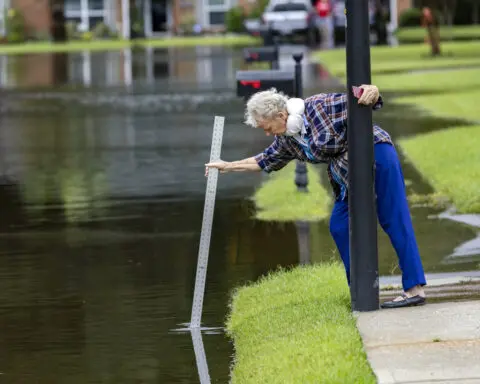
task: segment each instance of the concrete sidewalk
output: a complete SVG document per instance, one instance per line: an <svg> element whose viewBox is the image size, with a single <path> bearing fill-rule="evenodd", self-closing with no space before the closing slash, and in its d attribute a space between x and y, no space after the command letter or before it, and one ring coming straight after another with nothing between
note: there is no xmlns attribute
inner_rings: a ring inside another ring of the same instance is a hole
<svg viewBox="0 0 480 384"><path fill-rule="evenodd" d="M441 303L409 308L384 310L365 313L357 313L357 323L364 343L368 358L380 384L402 383L415 384L463 383L467 384L480 383L480 301L467 301L461 302Z"/></svg>

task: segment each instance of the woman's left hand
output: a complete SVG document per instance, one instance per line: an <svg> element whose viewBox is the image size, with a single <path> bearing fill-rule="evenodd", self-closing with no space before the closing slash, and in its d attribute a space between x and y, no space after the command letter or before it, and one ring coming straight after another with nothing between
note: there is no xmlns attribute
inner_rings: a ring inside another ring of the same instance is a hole
<svg viewBox="0 0 480 384"><path fill-rule="evenodd" d="M361 104L366 105L368 106L373 105L378 101L379 97L379 92L378 88L374 85L361 85L360 88L364 90L363 91L362 96L359 98L358 103Z"/></svg>

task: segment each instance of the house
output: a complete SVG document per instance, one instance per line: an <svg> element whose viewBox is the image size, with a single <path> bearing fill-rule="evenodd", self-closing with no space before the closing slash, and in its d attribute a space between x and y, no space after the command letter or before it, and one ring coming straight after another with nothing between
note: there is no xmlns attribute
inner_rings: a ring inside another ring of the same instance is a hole
<svg viewBox="0 0 480 384"><path fill-rule="evenodd" d="M185 25L191 26L198 24L207 29L218 29L224 26L225 15L228 10L239 3L247 5L256 0L64 0L64 13L67 20L76 22L81 30L85 31L90 30L98 23L102 22L125 37L129 37L130 31L128 25L140 24L147 37L170 32L175 32ZM52 0L0 0L0 9L14 8L20 11L24 17L28 36L45 36L50 33L52 22ZM0 11L0 31L3 36L5 32L3 20L6 15Z"/></svg>
<svg viewBox="0 0 480 384"><path fill-rule="evenodd" d="M147 37L178 31L184 26L192 27L195 23L208 30L223 29L225 22L225 15L230 8L237 5L248 7L254 4L257 0L64 0L64 13L67 20L77 22L81 30L91 30L98 22L103 22L113 30L118 32L124 37L128 38L132 32L129 26L139 26ZM52 0L0 0L0 9L14 8L20 10L23 14L28 35L33 36L46 36L50 34L52 23ZM392 4L396 1L398 15L405 9L411 7L412 0L391 0ZM0 11L0 33L5 34L3 21L6 15Z"/></svg>
<svg viewBox="0 0 480 384"><path fill-rule="evenodd" d="M159 33L172 32L176 32L184 26L191 28L194 24L198 24L204 29L210 30L223 29L225 22L225 16L229 9L239 4L246 7L257 0L144 0L143 14L144 20L144 31L146 36L150 37Z"/></svg>

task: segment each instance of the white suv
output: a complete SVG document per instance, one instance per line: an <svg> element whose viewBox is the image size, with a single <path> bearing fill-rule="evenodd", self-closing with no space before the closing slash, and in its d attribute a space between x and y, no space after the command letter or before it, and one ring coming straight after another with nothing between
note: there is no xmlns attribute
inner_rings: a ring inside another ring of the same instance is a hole
<svg viewBox="0 0 480 384"><path fill-rule="evenodd" d="M319 26L319 17L316 10L312 4L311 0L279 0L275 1L271 0L266 8L262 16L262 22L267 30L268 28L274 36L291 36L299 34L304 36L308 44L313 44L318 43L319 39L318 24Z"/></svg>

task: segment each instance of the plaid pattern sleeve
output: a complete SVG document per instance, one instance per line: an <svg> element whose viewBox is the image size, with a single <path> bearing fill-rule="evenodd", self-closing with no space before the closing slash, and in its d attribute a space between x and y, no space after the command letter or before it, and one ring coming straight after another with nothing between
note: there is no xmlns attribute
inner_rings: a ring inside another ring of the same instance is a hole
<svg viewBox="0 0 480 384"><path fill-rule="evenodd" d="M335 156L345 150L346 139L347 113L347 98L345 94L337 93L332 93L328 94L318 94L310 97L305 100L306 110L306 117L311 129L313 145L325 156Z"/></svg>
<svg viewBox="0 0 480 384"><path fill-rule="evenodd" d="M258 154L254 157L257 163L262 170L268 173L280 170L286 166L289 162L295 158L295 155L290 151L288 147L284 141L281 137L276 137L273 143L262 152Z"/></svg>

